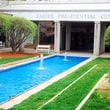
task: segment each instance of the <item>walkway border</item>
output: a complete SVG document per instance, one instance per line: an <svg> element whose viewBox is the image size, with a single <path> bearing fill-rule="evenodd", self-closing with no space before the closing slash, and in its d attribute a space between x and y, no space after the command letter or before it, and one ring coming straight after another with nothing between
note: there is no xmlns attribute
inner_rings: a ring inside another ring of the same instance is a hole
<svg viewBox="0 0 110 110"><path fill-rule="evenodd" d="M83 106L93 93L100 83L106 76L108 74L104 74L102 77L96 84L92 89L87 95L76 108L75 110L80 110Z"/></svg>

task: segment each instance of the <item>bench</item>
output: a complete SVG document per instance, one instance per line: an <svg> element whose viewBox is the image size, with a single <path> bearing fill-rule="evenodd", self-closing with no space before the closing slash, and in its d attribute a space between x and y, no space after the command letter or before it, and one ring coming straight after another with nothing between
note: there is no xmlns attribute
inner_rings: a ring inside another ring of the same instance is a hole
<svg viewBox="0 0 110 110"><path fill-rule="evenodd" d="M1 40L0 43L0 48L5 47L5 45Z"/></svg>
<svg viewBox="0 0 110 110"><path fill-rule="evenodd" d="M36 52L45 52L49 53L50 51L50 45L38 45L36 49Z"/></svg>

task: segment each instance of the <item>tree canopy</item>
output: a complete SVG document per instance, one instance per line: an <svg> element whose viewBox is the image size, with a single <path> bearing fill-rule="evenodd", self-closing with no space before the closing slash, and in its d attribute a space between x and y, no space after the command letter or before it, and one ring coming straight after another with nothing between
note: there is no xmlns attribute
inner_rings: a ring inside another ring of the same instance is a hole
<svg viewBox="0 0 110 110"><path fill-rule="evenodd" d="M104 35L105 40L105 44L108 48L110 45L110 26L108 26L105 32L105 37Z"/></svg>
<svg viewBox="0 0 110 110"><path fill-rule="evenodd" d="M11 46L13 52L16 52L17 50L26 40L27 39L31 37L32 38L36 36L37 30L37 25L31 21L24 18L17 17L6 15L2 15L1 13L0 18L0 34L5 33L5 35L6 39L10 42L10 46Z"/></svg>
<svg viewBox="0 0 110 110"><path fill-rule="evenodd" d="M11 16L7 16L7 15L0 14L0 35L3 34L7 35L8 30L9 31L11 24Z"/></svg>

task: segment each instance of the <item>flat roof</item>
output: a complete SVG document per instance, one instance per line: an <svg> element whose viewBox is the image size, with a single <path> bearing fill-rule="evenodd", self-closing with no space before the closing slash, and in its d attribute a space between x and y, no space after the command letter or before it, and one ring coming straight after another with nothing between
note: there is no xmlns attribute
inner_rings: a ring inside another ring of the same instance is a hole
<svg viewBox="0 0 110 110"><path fill-rule="evenodd" d="M20 3L16 2L13 2L9 3L9 5L4 7L0 7L0 11L78 11L76 10L81 11L93 11L91 10L96 11L94 10L103 11L110 11L110 1L109 3L103 2L105 3L94 3L96 4L92 3L82 3L84 4L80 3L65 3L67 4L63 3L26 3L18 2Z"/></svg>

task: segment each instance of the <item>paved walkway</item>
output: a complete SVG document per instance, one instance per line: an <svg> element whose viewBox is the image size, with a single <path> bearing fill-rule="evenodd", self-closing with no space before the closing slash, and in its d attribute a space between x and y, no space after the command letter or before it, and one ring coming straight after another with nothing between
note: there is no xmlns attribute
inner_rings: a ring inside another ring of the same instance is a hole
<svg viewBox="0 0 110 110"><path fill-rule="evenodd" d="M26 53L36 53L36 50L31 48L25 48L24 51ZM0 53L5 52L11 52L12 51L11 48L0 48Z"/></svg>
<svg viewBox="0 0 110 110"><path fill-rule="evenodd" d="M105 53L101 55L100 56L100 57L109 58L110 58L110 53Z"/></svg>
<svg viewBox="0 0 110 110"><path fill-rule="evenodd" d="M69 54L69 55L78 56L85 56L89 57L94 56L93 53L87 52L79 52L71 51L67 51L66 53ZM36 50L31 48L25 48L24 51L26 53L36 53ZM12 51L11 48L0 48L0 53L5 52L11 52ZM102 54L98 57L108 57L106 58L110 57L110 53L105 53L103 54ZM65 50L64 52L63 50L62 52L61 50L61 53L65 53ZM52 53L53 53L53 52L52 51Z"/></svg>

